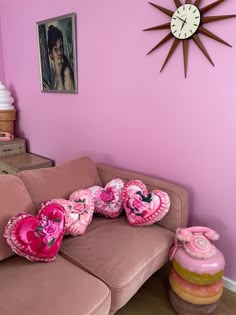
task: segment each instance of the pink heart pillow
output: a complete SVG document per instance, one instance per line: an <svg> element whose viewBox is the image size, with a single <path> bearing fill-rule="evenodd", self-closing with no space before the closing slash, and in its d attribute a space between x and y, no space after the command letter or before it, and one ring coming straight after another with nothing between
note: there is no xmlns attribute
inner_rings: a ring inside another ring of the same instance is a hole
<svg viewBox="0 0 236 315"><path fill-rule="evenodd" d="M14 252L32 261L52 262L55 259L58 252L65 232L66 218L64 209L60 205L51 203L50 204L44 203L40 209L36 217L27 213L21 213L11 218L5 228L4 236Z"/></svg>
<svg viewBox="0 0 236 315"><path fill-rule="evenodd" d="M129 223L134 226L145 226L150 225L162 219L166 214L169 210L170 205L170 201L169 197L167 193L159 190L154 190L149 194L146 187L140 180L132 180L126 184L123 191L123 205L126 212L127 218Z"/></svg>
<svg viewBox="0 0 236 315"><path fill-rule="evenodd" d="M94 204L92 196L90 190L78 190L71 194L70 200L60 199L55 199L51 202L55 202L63 206L66 212L67 218L66 232L65 234L74 236L78 236L84 234L89 224L91 223L94 211Z"/></svg>
<svg viewBox="0 0 236 315"><path fill-rule="evenodd" d="M123 180L116 178L107 183L105 187L103 188L99 186L95 186L88 188L91 191L95 206L95 212L98 214L105 216L109 218L118 218L121 213L123 209L122 199L122 195L124 184Z"/></svg>

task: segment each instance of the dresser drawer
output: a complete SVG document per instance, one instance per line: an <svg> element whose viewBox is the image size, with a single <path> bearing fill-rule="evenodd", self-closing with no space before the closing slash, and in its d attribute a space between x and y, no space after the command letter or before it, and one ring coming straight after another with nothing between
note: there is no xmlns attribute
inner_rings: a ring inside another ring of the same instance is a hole
<svg viewBox="0 0 236 315"><path fill-rule="evenodd" d="M7 165L3 164L0 163L0 174L16 174L18 170L14 168Z"/></svg>
<svg viewBox="0 0 236 315"><path fill-rule="evenodd" d="M0 145L0 157L4 157L5 156L17 154L26 152L25 141L22 139L17 139L12 141L6 142L1 142Z"/></svg>

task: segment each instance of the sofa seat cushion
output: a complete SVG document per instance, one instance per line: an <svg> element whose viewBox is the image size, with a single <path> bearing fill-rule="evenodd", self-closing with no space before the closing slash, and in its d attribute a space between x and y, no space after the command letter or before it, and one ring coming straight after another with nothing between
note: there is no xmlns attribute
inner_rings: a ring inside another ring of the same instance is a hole
<svg viewBox="0 0 236 315"><path fill-rule="evenodd" d="M0 276L2 289L0 296L0 315L11 315L16 314L33 315L86 315L90 314L97 315L104 315L109 313L110 305L110 289L102 282L66 260L62 257L58 255L56 260L52 263L33 263L23 258L15 256L0 263Z"/></svg>
<svg viewBox="0 0 236 315"><path fill-rule="evenodd" d="M122 307L137 291L146 280L157 270L168 261L168 254L174 240L174 233L171 231L156 225L145 227L133 227L129 225L126 218L122 217L115 219L110 219L95 217L84 235L76 238L69 237L65 237L61 245L60 254L76 265L81 267L106 283L111 290L112 301L111 310L115 311Z"/></svg>

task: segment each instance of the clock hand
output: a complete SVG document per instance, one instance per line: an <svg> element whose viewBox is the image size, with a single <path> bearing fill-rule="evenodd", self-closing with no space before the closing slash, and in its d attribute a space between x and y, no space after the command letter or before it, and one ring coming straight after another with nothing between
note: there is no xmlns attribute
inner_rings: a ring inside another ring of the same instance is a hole
<svg viewBox="0 0 236 315"><path fill-rule="evenodd" d="M183 22L183 23L187 23L185 18L185 20L184 20L178 16L175 16Z"/></svg>
<svg viewBox="0 0 236 315"><path fill-rule="evenodd" d="M182 23L181 30L180 30L181 32L186 22L186 18L185 21Z"/></svg>

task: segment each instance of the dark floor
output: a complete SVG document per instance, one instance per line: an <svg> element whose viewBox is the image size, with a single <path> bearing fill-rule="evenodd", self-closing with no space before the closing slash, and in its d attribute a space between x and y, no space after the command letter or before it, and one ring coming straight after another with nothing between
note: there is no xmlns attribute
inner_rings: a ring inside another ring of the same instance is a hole
<svg viewBox="0 0 236 315"><path fill-rule="evenodd" d="M176 315L175 311L172 308L168 301L167 293L168 285L168 276L169 266L165 266L156 273L149 279L129 302L120 310L115 315ZM216 315L236 315L236 294L231 291L227 289L225 289L219 306Z"/></svg>

